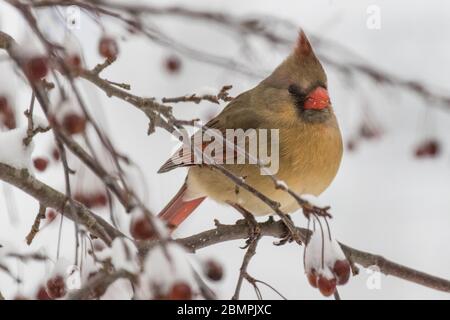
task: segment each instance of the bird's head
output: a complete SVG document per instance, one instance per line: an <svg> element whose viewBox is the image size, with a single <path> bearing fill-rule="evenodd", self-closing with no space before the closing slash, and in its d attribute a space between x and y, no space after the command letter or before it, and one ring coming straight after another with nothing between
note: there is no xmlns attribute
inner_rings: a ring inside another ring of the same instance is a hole
<svg viewBox="0 0 450 320"><path fill-rule="evenodd" d="M281 63L269 77L262 82L269 86L282 90L288 93L298 113L305 121L314 122L320 122L326 120L332 112L331 108L331 104L327 88L327 78L324 69L314 53L310 43L303 31L301 31L298 36L294 50L283 63Z"/></svg>

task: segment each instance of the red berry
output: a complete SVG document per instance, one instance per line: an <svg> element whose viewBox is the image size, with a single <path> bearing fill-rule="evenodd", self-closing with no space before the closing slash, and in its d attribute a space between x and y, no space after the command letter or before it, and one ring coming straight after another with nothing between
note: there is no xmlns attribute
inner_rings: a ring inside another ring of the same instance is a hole
<svg viewBox="0 0 450 320"><path fill-rule="evenodd" d="M181 65L181 61L178 57L174 56L169 56L171 57L166 58L165 63L165 67L168 72L172 74L177 73L180 71Z"/></svg>
<svg viewBox="0 0 450 320"><path fill-rule="evenodd" d="M60 154L58 149L56 148L55 147L52 151L52 156L54 160L59 161L60 159Z"/></svg>
<svg viewBox="0 0 450 320"><path fill-rule="evenodd" d="M350 277L351 270L350 263L346 260L337 260L334 265L333 269L333 273L334 273L337 279L337 284L339 285L343 285L347 283Z"/></svg>
<svg viewBox="0 0 450 320"><path fill-rule="evenodd" d="M319 289L322 294L323 295L327 297L331 295L335 292L336 286L336 279L328 279L322 275L318 277L317 285Z"/></svg>
<svg viewBox="0 0 450 320"><path fill-rule="evenodd" d="M54 210L51 209L46 212L46 218L48 221L48 223L54 222L52 221L56 218L57 214Z"/></svg>
<svg viewBox="0 0 450 320"><path fill-rule="evenodd" d="M38 157L33 160L34 167L39 171L41 172L45 171L48 165L48 160L46 158Z"/></svg>
<svg viewBox="0 0 450 320"><path fill-rule="evenodd" d="M317 288L317 282L318 280L316 271L313 268L311 271L307 273L307 276L309 284L314 288Z"/></svg>
<svg viewBox="0 0 450 320"><path fill-rule="evenodd" d="M8 107L5 111L0 114L0 119L2 124L7 128L11 130L12 129L16 128L16 121L15 116L13 110Z"/></svg>
<svg viewBox="0 0 450 320"><path fill-rule="evenodd" d="M79 70L81 66L81 58L78 54L74 53L76 54L71 54L65 58L65 61L69 68L76 70Z"/></svg>
<svg viewBox="0 0 450 320"><path fill-rule="evenodd" d="M192 298L192 291L190 287L187 283L183 282L178 282L173 285L169 293L168 298L171 300L191 300Z"/></svg>
<svg viewBox="0 0 450 320"><path fill-rule="evenodd" d="M46 285L46 289L48 294L50 298L54 299L63 297L66 293L66 286L64 278L62 276L58 275L48 280Z"/></svg>
<svg viewBox="0 0 450 320"><path fill-rule="evenodd" d="M65 129L66 130L71 134L76 134L84 132L86 127L86 119L82 116L79 115L75 113L70 113L66 115L65 115L63 119L63 123L62 124Z"/></svg>
<svg viewBox="0 0 450 320"><path fill-rule="evenodd" d="M10 108L8 100L5 96L0 96L0 124L11 130L12 129L16 128L16 121L13 109Z"/></svg>
<svg viewBox="0 0 450 320"><path fill-rule="evenodd" d="M433 139L426 141L419 145L416 149L415 153L416 157L420 158L427 157L436 157L440 152L440 145L438 141Z"/></svg>
<svg viewBox="0 0 450 320"><path fill-rule="evenodd" d="M114 59L117 57L119 50L117 43L113 38L107 36L103 36L100 40L99 45L99 52L102 57L109 59Z"/></svg>
<svg viewBox="0 0 450 320"><path fill-rule="evenodd" d="M0 112L5 112L8 108L9 110L9 106L8 99L4 96L0 96Z"/></svg>
<svg viewBox="0 0 450 320"><path fill-rule="evenodd" d="M48 71L48 61L46 57L42 56L37 56L31 58L25 62L25 65L24 70L27 76L31 81L35 81L39 80L43 78L47 75Z"/></svg>
<svg viewBox="0 0 450 320"><path fill-rule="evenodd" d="M93 206L102 207L106 206L108 201L107 197L105 193L98 193L93 196L92 201Z"/></svg>
<svg viewBox="0 0 450 320"><path fill-rule="evenodd" d="M223 269L221 265L217 262L213 260L209 260L205 262L204 266L204 270L207 277L211 280L216 281L220 281L223 277Z"/></svg>
<svg viewBox="0 0 450 320"><path fill-rule="evenodd" d="M156 235L155 234L154 230L150 222L147 217L143 216L142 216L132 219L130 227L130 233L133 237L134 239L139 240L147 240L152 238Z"/></svg>
<svg viewBox="0 0 450 320"><path fill-rule="evenodd" d="M51 299L47 292L45 287L44 286L40 286L38 292L37 290L36 297L34 297L38 300L51 300Z"/></svg>

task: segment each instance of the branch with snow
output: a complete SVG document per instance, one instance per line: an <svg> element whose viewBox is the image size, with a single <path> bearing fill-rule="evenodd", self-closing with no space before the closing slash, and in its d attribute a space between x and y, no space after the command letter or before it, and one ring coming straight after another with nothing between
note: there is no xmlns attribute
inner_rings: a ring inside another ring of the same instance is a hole
<svg viewBox="0 0 450 320"><path fill-rule="evenodd" d="M344 244L339 243L345 255L350 262L355 263L366 268L373 266L377 266L382 274L393 276L437 290L445 292L450 292L450 281L446 279L440 278L402 265L387 259L380 255L374 254L356 249ZM216 224L216 228L199 233L199 234L184 238L175 240L184 245L192 252L213 245L223 242L249 238L251 231L246 223L237 223L233 225ZM270 218L268 222L258 223L258 227L260 236L266 236L284 239L288 231L282 221L274 221ZM311 231L307 229L296 227L296 229L303 242L307 242L310 235ZM147 243L141 246L144 251L152 243Z"/></svg>
<svg viewBox="0 0 450 320"><path fill-rule="evenodd" d="M0 180L4 181L22 190L34 198L42 205L49 208L53 208L62 213L71 220L80 222L89 232L102 239L105 243L110 244L115 237L124 235L120 231L113 227L100 217L78 202L74 201L73 207L69 204L66 196L32 176L27 169L18 169L6 164L0 163Z"/></svg>

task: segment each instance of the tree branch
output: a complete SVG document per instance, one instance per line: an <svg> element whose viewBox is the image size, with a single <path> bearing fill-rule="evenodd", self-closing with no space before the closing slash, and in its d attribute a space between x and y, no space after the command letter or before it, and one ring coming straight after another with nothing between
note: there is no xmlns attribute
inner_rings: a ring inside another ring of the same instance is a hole
<svg viewBox="0 0 450 320"><path fill-rule="evenodd" d="M105 243L109 245L113 239L119 236L125 236L119 231L79 202L73 201L73 208L69 202L67 196L38 180L34 177L25 169L17 169L4 164L0 163L0 179L20 189L34 198L39 201L42 206L50 207L65 214L66 217L85 226L88 231L94 235L102 239Z"/></svg>
<svg viewBox="0 0 450 320"><path fill-rule="evenodd" d="M364 267L377 266L381 273L399 278L437 290L445 292L450 292L450 281L446 279L440 278L408 267L389 260L379 255L374 254L362 251L340 243L342 249L349 260ZM246 239L250 236L251 231L248 225L244 223L239 223L232 225L225 225L216 223L216 228L188 237L175 240L192 252L216 244L233 240ZM278 238L283 238L288 231L282 221L274 221L270 220L263 223L258 223L260 231L260 236L268 236ZM297 231L304 242L311 232L306 229L296 227ZM144 243L141 247L145 250L152 243Z"/></svg>

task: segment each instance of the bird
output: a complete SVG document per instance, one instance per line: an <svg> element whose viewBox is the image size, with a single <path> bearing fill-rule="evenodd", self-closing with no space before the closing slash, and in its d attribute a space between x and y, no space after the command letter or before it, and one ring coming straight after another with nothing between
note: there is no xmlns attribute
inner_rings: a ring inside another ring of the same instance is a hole
<svg viewBox="0 0 450 320"><path fill-rule="evenodd" d="M279 168L275 175L278 180L283 182L298 195L310 194L318 197L331 183L337 174L343 154L343 144L338 122L329 97L327 83L327 76L304 31L300 30L293 49L286 59L274 69L272 73L253 88L237 96L214 118L204 126L224 132L228 129L278 129L277 147L279 151ZM193 151L180 156L180 150L163 164L157 173L163 173L181 167L188 167L188 173L184 183L173 198L157 216L174 230L208 197L221 204L234 204L255 216L274 215L273 209L252 192L236 187L235 183L210 165L187 160L193 158ZM270 177L261 173L259 164L244 163L240 164L226 162L223 167L272 200L278 202L282 212L292 213L299 209L299 204L293 197L283 190L277 189Z"/></svg>

